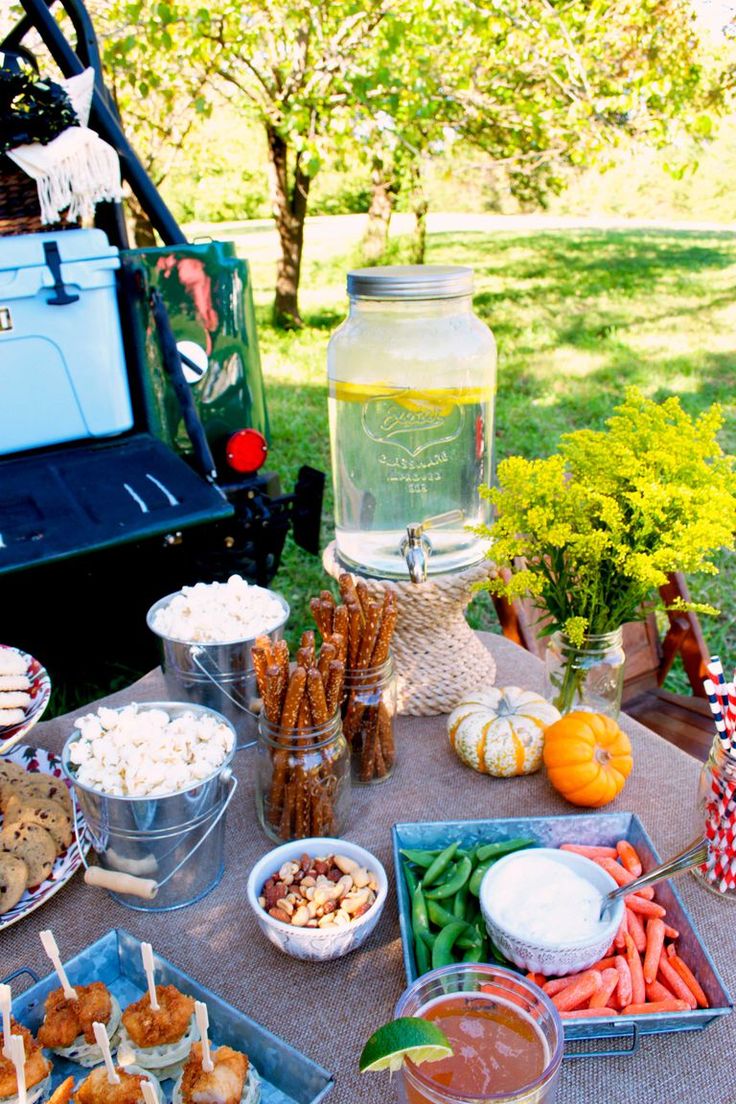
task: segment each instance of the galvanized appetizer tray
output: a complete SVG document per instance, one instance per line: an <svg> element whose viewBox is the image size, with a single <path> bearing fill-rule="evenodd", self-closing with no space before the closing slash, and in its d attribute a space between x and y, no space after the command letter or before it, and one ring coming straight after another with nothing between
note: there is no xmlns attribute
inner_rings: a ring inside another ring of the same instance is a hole
<svg viewBox="0 0 736 1104"><path fill-rule="evenodd" d="M400 849L440 849L459 839L463 848L522 837L534 838L541 846L554 847L566 842L582 844L611 846L621 839L628 839L639 853L645 872L659 864L660 858L638 817L630 812L542 817L528 817L466 821L398 823L392 829L394 859L405 972L410 984L417 976L411 925L411 907L402 868ZM710 1008L676 1013L656 1013L637 1016L603 1016L565 1023L565 1037L569 1040L615 1038L628 1038L631 1043L625 1054L637 1049L640 1035L668 1032L700 1030L720 1016L727 1015L732 1009L732 1000L671 880L656 886L657 899L667 910L667 922L680 931L678 945L700 982L710 1003ZM617 1049L610 1051L584 1052L581 1057L622 1052Z"/></svg>
<svg viewBox="0 0 736 1104"><path fill-rule="evenodd" d="M215 1046L225 1044L245 1052L262 1078L262 1104L317 1104L325 1099L334 1084L330 1073L222 999L165 959L154 955L157 983L171 984L207 1004L212 1041ZM84 984L96 980L104 982L123 1008L140 997L148 989L142 966L140 941L122 929L113 929L64 965L71 984ZM55 972L40 980L32 970L23 968L4 980L8 981L23 974L31 975L35 984L13 999L13 1016L35 1033L43 1019L45 997L59 985ZM52 1084L54 1088L70 1074L79 1080L90 1072L76 1063L53 1055ZM173 1081L163 1081L164 1092L170 1097Z"/></svg>

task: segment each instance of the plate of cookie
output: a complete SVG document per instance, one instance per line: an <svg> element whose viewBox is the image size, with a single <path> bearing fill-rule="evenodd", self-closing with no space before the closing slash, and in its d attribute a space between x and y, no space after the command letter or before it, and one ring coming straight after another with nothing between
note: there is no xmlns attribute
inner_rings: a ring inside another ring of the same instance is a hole
<svg viewBox="0 0 736 1104"><path fill-rule="evenodd" d="M75 797L64 780L59 757L44 749L17 744L8 755L0 758L0 931L28 915L56 893L81 866L91 844L91 839ZM79 836L79 843L74 830L75 814Z"/></svg>
<svg viewBox="0 0 736 1104"><path fill-rule="evenodd" d="M18 648L0 644L0 755L4 754L22 739L43 714L49 702L51 691L51 682L46 670L38 660Z"/></svg>

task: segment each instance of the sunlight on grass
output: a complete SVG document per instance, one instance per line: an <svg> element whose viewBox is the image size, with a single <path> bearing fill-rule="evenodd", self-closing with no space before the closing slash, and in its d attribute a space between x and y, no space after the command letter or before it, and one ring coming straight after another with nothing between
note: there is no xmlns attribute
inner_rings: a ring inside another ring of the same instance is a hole
<svg viewBox="0 0 736 1104"><path fill-rule="evenodd" d="M727 418L722 437L725 448L736 449L736 234L661 230L604 231L582 230L530 233L440 233L429 237L427 262L472 265L476 276L475 309L494 331L500 349L496 431L497 454L547 455L556 448L561 433L577 428L601 426L631 383L657 399L678 393L690 414L719 401ZM335 251L333 239L325 255L307 254L301 298L306 327L297 333L276 332L268 321L274 267L256 261L254 265L260 341L272 422L271 462L288 487L302 462L330 471L326 400L326 349L329 335L346 314L345 272L360 261L353 246L348 256ZM735 555L723 552L720 577L690 580L693 597L721 607L722 617L702 623L710 648L736 661ZM294 633L310 624L306 598L325 584L320 562L289 543L275 586L285 592L294 609ZM488 598L478 598L471 607L470 620L477 627L494 627L495 618ZM332 530L332 495L328 485L322 541L329 542ZM392 261L400 259L406 243L392 240ZM683 675L675 673L672 687L684 689Z"/></svg>

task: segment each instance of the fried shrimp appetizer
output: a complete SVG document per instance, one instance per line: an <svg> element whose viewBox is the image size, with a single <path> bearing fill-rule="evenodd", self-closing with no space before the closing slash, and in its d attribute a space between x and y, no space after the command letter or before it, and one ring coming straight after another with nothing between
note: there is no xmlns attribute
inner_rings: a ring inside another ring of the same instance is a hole
<svg viewBox="0 0 736 1104"><path fill-rule="evenodd" d="M126 1008L122 1015L119 1049L134 1051L136 1064L144 1069L150 1069L161 1079L178 1076L190 1052L193 1042L199 1038L194 1012L194 1002L192 998L182 993L174 985L155 985L156 997L159 1008L154 1010L148 993Z"/></svg>
<svg viewBox="0 0 736 1104"><path fill-rule="evenodd" d="M39 1042L61 1056L88 1067L94 1066L102 1061L102 1054L95 1041L92 1025L95 1021L104 1024L113 1049L117 1043L116 1034L120 1024L121 1007L102 982L94 982L88 985L75 985L76 999L66 999L63 989L53 990L47 997L45 1003L45 1019L38 1032Z"/></svg>
<svg viewBox="0 0 736 1104"><path fill-rule="evenodd" d="M27 1104L38 1104L45 1099L51 1088L51 1063L44 1055L40 1047L29 1030L11 1019L11 1034L23 1037L25 1062L24 1068L27 1096ZM11 1059L4 1056L0 1045L0 1104L18 1104L18 1085L15 1067Z"/></svg>
<svg viewBox="0 0 736 1104"><path fill-rule="evenodd" d="M202 1069L202 1044L196 1041L191 1048L191 1053L182 1073L173 1090L172 1104L258 1104L261 1097L261 1084L259 1076L245 1054L224 1045L212 1050L210 1055L214 1068L210 1073Z"/></svg>
<svg viewBox="0 0 736 1104"><path fill-rule="evenodd" d="M160 1104L164 1101L163 1091L156 1077L137 1066L116 1067L115 1071L120 1079L119 1084L110 1084L106 1067L102 1065L92 1070L88 1076L77 1088L74 1094L74 1104L146 1104L141 1086L143 1081L150 1081L154 1087Z"/></svg>

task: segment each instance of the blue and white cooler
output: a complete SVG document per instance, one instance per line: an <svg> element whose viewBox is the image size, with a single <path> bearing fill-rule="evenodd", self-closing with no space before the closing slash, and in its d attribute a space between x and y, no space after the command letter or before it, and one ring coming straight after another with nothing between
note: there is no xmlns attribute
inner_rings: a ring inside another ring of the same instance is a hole
<svg viewBox="0 0 736 1104"><path fill-rule="evenodd" d="M109 437L124 433L134 425L116 295L116 270L121 266L117 249L110 246L104 231L93 229L0 237L0 455L78 440Z"/></svg>

